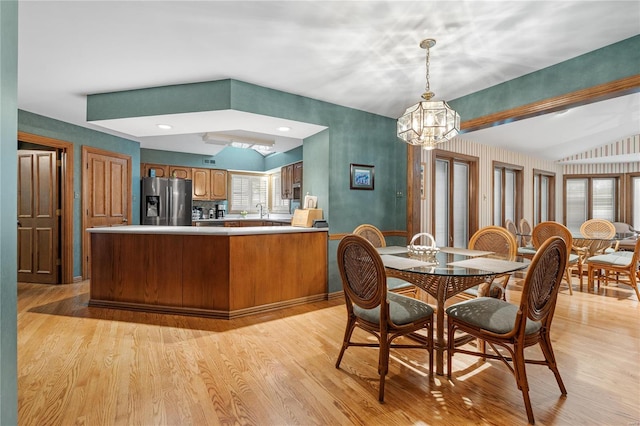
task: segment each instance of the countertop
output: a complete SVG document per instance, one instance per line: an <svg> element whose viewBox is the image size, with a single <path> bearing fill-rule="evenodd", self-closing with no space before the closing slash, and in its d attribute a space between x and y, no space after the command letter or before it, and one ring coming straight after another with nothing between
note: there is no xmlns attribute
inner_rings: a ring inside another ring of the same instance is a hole
<svg viewBox="0 0 640 426"><path fill-rule="evenodd" d="M309 228L289 226L260 226L238 227L186 226L163 226L141 225L129 225L127 226L103 227L89 228L86 232L95 233L132 234L161 234L184 235L212 235L229 236L248 235L271 234L298 233L313 232L328 232L328 228ZM246 219L251 221L251 218Z"/></svg>

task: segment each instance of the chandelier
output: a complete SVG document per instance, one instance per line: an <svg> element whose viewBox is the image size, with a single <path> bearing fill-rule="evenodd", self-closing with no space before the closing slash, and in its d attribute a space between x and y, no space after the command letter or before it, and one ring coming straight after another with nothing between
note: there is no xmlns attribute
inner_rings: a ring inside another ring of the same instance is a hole
<svg viewBox="0 0 640 426"><path fill-rule="evenodd" d="M426 50L426 90L422 96L424 100L406 109L403 115L397 120L397 136L408 144L421 146L427 150L434 149L438 143L445 142L456 136L460 130L460 116L444 101L433 101L434 93L430 91L429 74L429 56L430 50L436 43L435 39L425 39L420 43L420 47Z"/></svg>

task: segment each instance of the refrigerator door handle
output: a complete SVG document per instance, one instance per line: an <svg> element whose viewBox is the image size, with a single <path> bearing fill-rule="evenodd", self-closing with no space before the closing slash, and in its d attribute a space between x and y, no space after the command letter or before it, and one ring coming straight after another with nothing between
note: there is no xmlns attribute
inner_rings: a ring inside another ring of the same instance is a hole
<svg viewBox="0 0 640 426"><path fill-rule="evenodd" d="M171 207L172 209L171 201L172 203L171 196L171 189L172 191L171 183L169 182L166 187L165 191L166 191L165 197L166 203L165 215L166 219L166 225L173 225L172 221L171 223L172 217L172 213Z"/></svg>

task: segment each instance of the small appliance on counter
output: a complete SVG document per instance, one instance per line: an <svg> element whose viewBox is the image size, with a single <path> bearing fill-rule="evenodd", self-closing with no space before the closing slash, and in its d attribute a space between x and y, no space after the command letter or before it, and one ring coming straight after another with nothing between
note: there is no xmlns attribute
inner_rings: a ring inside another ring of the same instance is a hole
<svg viewBox="0 0 640 426"><path fill-rule="evenodd" d="M220 219L224 218L226 209L226 205L224 204L217 204L216 207L215 213L215 217L216 219Z"/></svg>

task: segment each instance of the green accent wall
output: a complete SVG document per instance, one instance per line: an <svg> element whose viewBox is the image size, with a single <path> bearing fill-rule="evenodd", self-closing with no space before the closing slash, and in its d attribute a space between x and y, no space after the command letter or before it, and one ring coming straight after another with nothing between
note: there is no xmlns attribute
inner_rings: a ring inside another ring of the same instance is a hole
<svg viewBox="0 0 640 426"><path fill-rule="evenodd" d="M82 176L82 146L89 146L130 156L132 163L132 213L131 224L140 224L140 150L138 142L133 141L82 127L28 112L18 110L18 130L29 133L73 143L74 147L74 171L73 192L78 195L74 198L73 215L74 219L73 224L73 273L74 277L81 276L82 272L81 254L82 238L82 216L81 212ZM13 146L16 147L16 137L14 132L13 139ZM16 153L13 157L15 163Z"/></svg>
<svg viewBox="0 0 640 426"><path fill-rule="evenodd" d="M16 425L18 421L17 410L17 254L16 248L17 242L16 214L17 210L17 146L16 142L17 126L17 80L18 58L18 1L0 1L0 134L0 197L2 201L0 208L0 379L0 425Z"/></svg>
<svg viewBox="0 0 640 426"><path fill-rule="evenodd" d="M619 42L506 82L493 86L481 91L450 101L449 104L460 114L462 121L469 120L513 108L624 78L640 74L640 35Z"/></svg>

